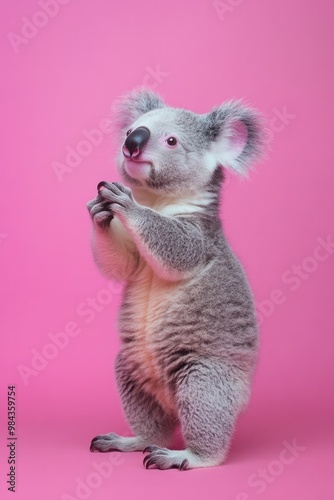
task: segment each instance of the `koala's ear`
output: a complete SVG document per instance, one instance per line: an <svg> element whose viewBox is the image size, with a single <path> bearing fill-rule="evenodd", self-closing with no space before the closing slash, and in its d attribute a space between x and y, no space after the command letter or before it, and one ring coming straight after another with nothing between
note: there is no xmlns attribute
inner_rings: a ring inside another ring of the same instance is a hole
<svg viewBox="0 0 334 500"><path fill-rule="evenodd" d="M204 122L204 127L209 143L209 150L217 164L232 170L242 175L246 175L249 167L263 156L266 142L266 134L264 125L264 121L259 113L250 107L243 104L242 101L231 101L213 109L210 113L201 116Z"/></svg>
<svg viewBox="0 0 334 500"><path fill-rule="evenodd" d="M126 132L126 131L134 121L147 112L155 109L164 107L165 105L159 95L147 88L144 87L136 89L126 94L114 103L113 112L115 125L122 134Z"/></svg>

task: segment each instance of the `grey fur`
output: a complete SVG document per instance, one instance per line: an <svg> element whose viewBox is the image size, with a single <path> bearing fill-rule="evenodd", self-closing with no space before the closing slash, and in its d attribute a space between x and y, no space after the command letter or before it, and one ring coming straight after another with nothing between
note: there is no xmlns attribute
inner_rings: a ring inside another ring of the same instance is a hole
<svg viewBox="0 0 334 500"><path fill-rule="evenodd" d="M241 410L248 402L253 371L256 363L258 345L257 326L252 295L244 272L226 240L219 220L220 190L224 178L220 160L225 158L227 166L240 173L261 155L263 143L259 114L237 102L226 104L205 115L167 107L158 96L146 89L126 96L118 108L118 119L122 132L140 126L148 126L151 136L143 152L145 167L139 176L120 153L117 166L133 190L120 183L100 183L97 197L88 204L93 223L93 251L97 264L106 275L125 281L123 300L119 317L119 327L122 344L116 363L116 378L125 413L136 436L124 438L112 433L94 438L90 450L107 451L116 449L122 451L146 450L145 465L163 469L175 467L182 469L218 465L224 461L230 444L235 422ZM187 447L186 450L168 450L167 446L174 428L180 422ZM176 134L179 140L175 148L167 148L163 138Z"/></svg>
<svg viewBox="0 0 334 500"><path fill-rule="evenodd" d="M143 114L155 109L159 109L165 106L161 98L156 94L145 88L142 88L140 92L134 90L125 96L125 98L121 98L114 103L113 107L113 111L115 128L123 135L126 133L131 123L132 123Z"/></svg>

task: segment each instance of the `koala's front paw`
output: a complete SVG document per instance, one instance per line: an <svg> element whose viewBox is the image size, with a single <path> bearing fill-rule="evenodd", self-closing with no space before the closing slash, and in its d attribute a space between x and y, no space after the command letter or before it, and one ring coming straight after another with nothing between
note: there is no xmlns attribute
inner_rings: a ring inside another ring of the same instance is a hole
<svg viewBox="0 0 334 500"><path fill-rule="evenodd" d="M95 223L100 227L105 229L105 228L109 227L110 223L113 218L113 213L110 202L107 202L100 194L94 199L87 203L87 207L90 214L94 223Z"/></svg>
<svg viewBox="0 0 334 500"><path fill-rule="evenodd" d="M99 195L103 198L105 202L109 204L113 213L125 216L127 214L134 208L138 206L133 198L131 189L125 186L119 182L115 182L111 183L103 181L98 184L97 188Z"/></svg>

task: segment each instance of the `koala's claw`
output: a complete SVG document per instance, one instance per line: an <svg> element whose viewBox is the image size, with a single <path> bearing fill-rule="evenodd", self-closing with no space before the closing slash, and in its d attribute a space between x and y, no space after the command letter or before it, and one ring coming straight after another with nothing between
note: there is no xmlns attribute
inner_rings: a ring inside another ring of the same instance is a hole
<svg viewBox="0 0 334 500"><path fill-rule="evenodd" d="M107 187L107 182L105 181L100 181L97 186L97 190L99 193L100 188L103 187Z"/></svg>
<svg viewBox="0 0 334 500"><path fill-rule="evenodd" d="M179 468L179 470L186 470L188 468L189 462L187 459L184 459Z"/></svg>
<svg viewBox="0 0 334 500"><path fill-rule="evenodd" d="M147 452L149 453L143 458L143 464L147 470L151 465L155 465L157 469L165 469L176 468L180 470L187 470L189 465L189 460L182 457L182 452L178 451L174 452L166 448L161 448L157 446L149 446L144 449L144 453Z"/></svg>
<svg viewBox="0 0 334 500"><path fill-rule="evenodd" d="M154 464L154 458L150 458L150 459L143 462L147 470L150 466L150 465ZM150 457L145 457L148 458Z"/></svg>
<svg viewBox="0 0 334 500"><path fill-rule="evenodd" d="M93 443L93 440L92 443L90 445L90 452L92 452L96 451L96 449Z"/></svg>
<svg viewBox="0 0 334 500"><path fill-rule="evenodd" d="M90 446L90 451L93 452L97 451L100 452L106 452L114 450L117 450L116 442L115 437L116 439L116 435L113 436L109 435L98 435L92 439Z"/></svg>
<svg viewBox="0 0 334 500"><path fill-rule="evenodd" d="M104 440L107 441L112 439L109 436L105 435L99 435L95 437L94 437L91 442L91 447L95 443L100 440Z"/></svg>
<svg viewBox="0 0 334 500"><path fill-rule="evenodd" d="M90 444L90 452L100 451L94 446L93 442Z"/></svg>
<svg viewBox="0 0 334 500"><path fill-rule="evenodd" d="M143 451L143 453L149 453L153 451L156 451L158 449L162 449L160 448L159 447L154 445L149 445L151 446L147 446ZM145 458L147 458L146 456Z"/></svg>
<svg viewBox="0 0 334 500"><path fill-rule="evenodd" d="M136 207L137 205L133 198L131 189L125 186L119 182L113 182L101 181L97 186L98 192L98 196L103 202L108 203L111 208L112 212L118 215L124 215L129 212L132 208Z"/></svg>

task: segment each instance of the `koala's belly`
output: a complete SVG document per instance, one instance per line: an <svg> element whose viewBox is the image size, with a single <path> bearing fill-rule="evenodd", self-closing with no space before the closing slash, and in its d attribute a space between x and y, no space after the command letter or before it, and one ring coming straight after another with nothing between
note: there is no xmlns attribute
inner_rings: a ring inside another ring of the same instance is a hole
<svg viewBox="0 0 334 500"><path fill-rule="evenodd" d="M172 394L164 382L159 363L159 358L162 354L159 348L159 339L163 334L163 322L170 304L175 301L178 294L178 284L162 280L156 276L147 264L142 271L137 281L127 287L119 318L119 328L123 347L123 351L126 355L127 364L132 371L134 369L133 375L143 386L146 390L155 395L165 409L172 410L174 406Z"/></svg>

